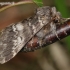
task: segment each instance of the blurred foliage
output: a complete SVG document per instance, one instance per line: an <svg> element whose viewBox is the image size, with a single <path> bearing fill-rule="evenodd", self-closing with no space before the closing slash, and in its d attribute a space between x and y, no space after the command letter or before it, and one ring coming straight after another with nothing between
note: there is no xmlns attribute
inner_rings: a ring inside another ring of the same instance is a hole
<svg viewBox="0 0 70 70"><path fill-rule="evenodd" d="M41 0L33 0L39 7L43 6L43 1Z"/></svg>
<svg viewBox="0 0 70 70"><path fill-rule="evenodd" d="M66 3L65 0L54 0L55 4L56 8L57 6L58 11L60 11L63 18L68 18L69 16L69 12L65 3Z"/></svg>

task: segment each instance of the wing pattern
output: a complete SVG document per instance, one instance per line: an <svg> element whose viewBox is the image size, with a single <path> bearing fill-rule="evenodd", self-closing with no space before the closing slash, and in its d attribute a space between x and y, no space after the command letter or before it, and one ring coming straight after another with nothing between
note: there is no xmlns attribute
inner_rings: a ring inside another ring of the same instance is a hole
<svg viewBox="0 0 70 70"><path fill-rule="evenodd" d="M52 16L51 15L51 8L48 6L44 6L46 7L42 7L38 8L34 16L26 19L26 20L19 22L15 24L12 24L4 29L5 30L2 30L0 34L1 34L0 37L0 63L2 64L8 61L14 57L25 45L33 36L39 32L42 28L43 27L49 23L51 23L48 21L50 21Z"/></svg>

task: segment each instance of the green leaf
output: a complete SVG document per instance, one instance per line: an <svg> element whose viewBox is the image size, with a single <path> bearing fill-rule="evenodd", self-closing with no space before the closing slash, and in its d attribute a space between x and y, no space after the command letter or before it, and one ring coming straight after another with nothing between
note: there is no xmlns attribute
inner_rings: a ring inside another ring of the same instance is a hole
<svg viewBox="0 0 70 70"><path fill-rule="evenodd" d="M34 1L39 7L43 6L43 1L41 0L34 0Z"/></svg>
<svg viewBox="0 0 70 70"><path fill-rule="evenodd" d="M64 18L68 18L69 16L68 10L66 5L65 4L65 0L54 0L55 2L55 4L57 8L61 13Z"/></svg>

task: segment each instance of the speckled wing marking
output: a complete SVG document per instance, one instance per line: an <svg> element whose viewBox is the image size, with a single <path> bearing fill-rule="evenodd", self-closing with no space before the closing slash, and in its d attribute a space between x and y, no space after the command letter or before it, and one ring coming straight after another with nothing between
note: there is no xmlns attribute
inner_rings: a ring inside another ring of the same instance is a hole
<svg viewBox="0 0 70 70"><path fill-rule="evenodd" d="M23 21L15 24L12 24L4 29L4 30L1 31L0 40L0 63L2 64L8 61L14 57L24 46L39 30L44 26L49 23L50 19L50 12L51 14L50 10L51 8L47 6L39 8L38 8L35 15L34 16Z"/></svg>
<svg viewBox="0 0 70 70"><path fill-rule="evenodd" d="M26 43L30 38L32 34L30 31L30 29L26 24L18 23L19 24L14 24L9 27L8 27L4 30L3 30L1 35L0 38L0 63L4 63L8 61L12 58L21 50L22 46L24 46ZM24 28L24 26L25 26L25 27Z"/></svg>

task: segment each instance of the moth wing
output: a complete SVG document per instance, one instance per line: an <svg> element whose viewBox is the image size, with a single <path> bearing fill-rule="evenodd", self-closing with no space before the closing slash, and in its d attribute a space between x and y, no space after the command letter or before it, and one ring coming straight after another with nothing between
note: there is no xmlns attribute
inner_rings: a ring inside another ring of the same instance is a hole
<svg viewBox="0 0 70 70"><path fill-rule="evenodd" d="M8 61L14 57L22 48L28 41L31 37L32 35L32 31L31 33L30 29L26 23L22 24L23 23L17 23L19 24L15 24L8 26L10 27L7 27L3 30L1 31L0 36L0 63L2 64Z"/></svg>
<svg viewBox="0 0 70 70"><path fill-rule="evenodd" d="M36 13L34 17L31 17L33 18L29 20L22 23L20 22L16 24L13 24L8 27L7 27L3 30L1 31L0 38L0 63L2 64L8 61L14 57L25 45L35 34L41 30L44 26L50 22L50 17L49 19L50 15L50 7L46 7L48 6L44 7L38 8Z"/></svg>

